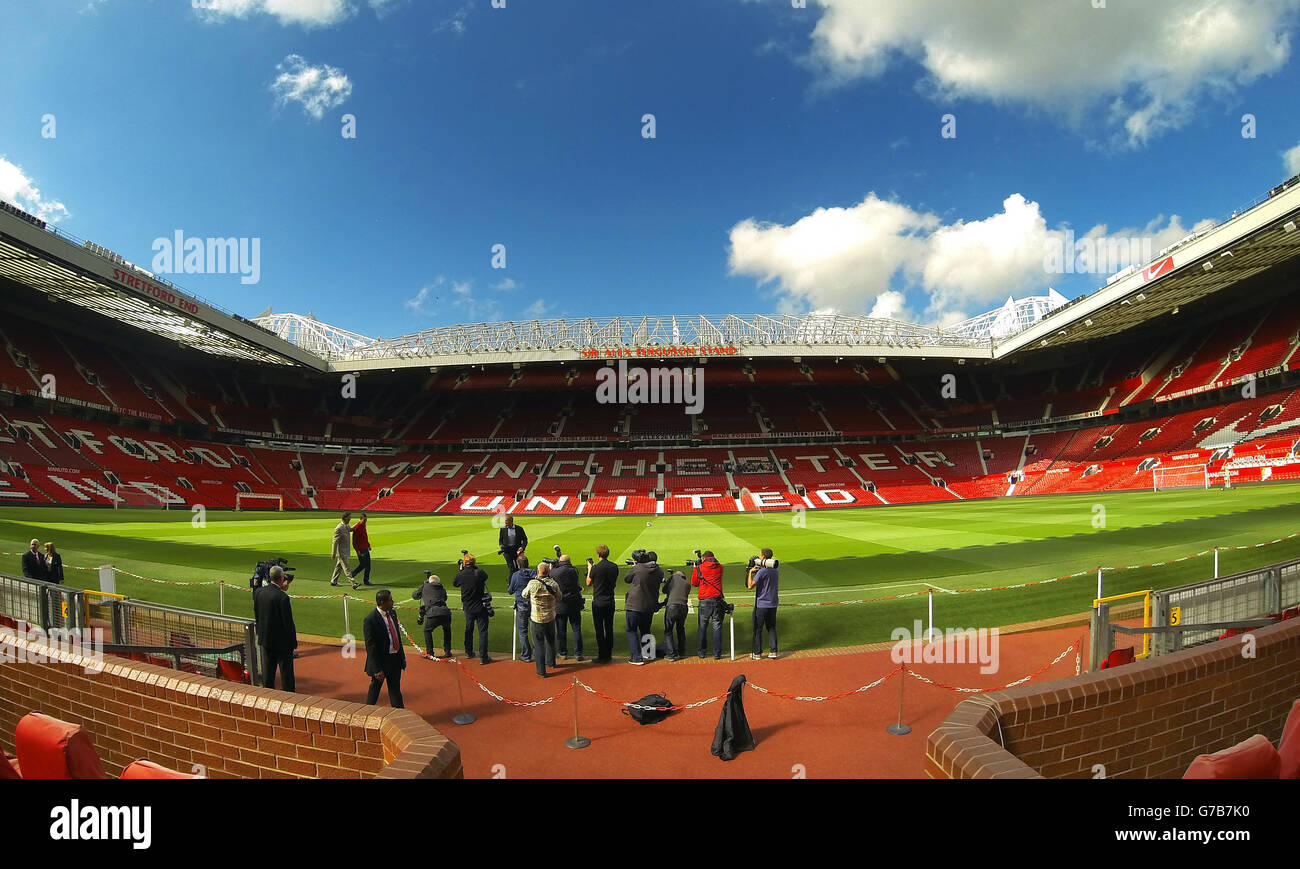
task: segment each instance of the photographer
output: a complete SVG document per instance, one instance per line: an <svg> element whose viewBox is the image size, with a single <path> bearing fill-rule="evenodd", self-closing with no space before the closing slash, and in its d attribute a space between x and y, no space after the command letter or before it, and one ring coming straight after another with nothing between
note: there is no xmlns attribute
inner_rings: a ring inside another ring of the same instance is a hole
<svg viewBox="0 0 1300 869"><path fill-rule="evenodd" d="M597 663L608 663L612 659L613 625L615 610L615 592L618 580L618 568L609 558L610 551L608 545L601 544L596 547L597 561L588 560L588 569L586 584L593 589L592 606L592 617L598 652Z"/></svg>
<svg viewBox="0 0 1300 869"><path fill-rule="evenodd" d="M423 625L427 653L431 657L436 657L434 649L434 633L437 627L442 627L444 656L450 659L451 611L447 605L448 595L438 576L426 570L426 581L412 593L412 598L421 601L418 623Z"/></svg>
<svg viewBox="0 0 1300 869"><path fill-rule="evenodd" d="M706 657L706 629L711 622L713 629L714 659L722 659L722 625L725 601L723 597L722 578L724 570L723 565L717 561L712 551L705 550L699 564L693 567L691 585L698 588L699 607L697 616L698 636L698 657L702 658Z"/></svg>
<svg viewBox="0 0 1300 869"><path fill-rule="evenodd" d="M507 593L515 595L514 613L515 617L515 627L521 652L520 661L532 662L533 646L530 633L530 621L531 605L523 593L531 581L537 577L537 571L529 569L528 557L522 554L517 557L519 568L510 576Z"/></svg>
<svg viewBox="0 0 1300 869"><path fill-rule="evenodd" d="M685 624L691 585L685 574L679 571L673 571L664 579L662 588L665 598L660 604L660 608L665 608L665 646L669 660L677 661L682 659L685 648Z"/></svg>
<svg viewBox="0 0 1300 869"><path fill-rule="evenodd" d="M465 655L469 658L474 657L474 632L477 627L481 654L480 662L485 665L493 662L488 653L489 612L483 600L486 592L487 573L477 566L475 556L465 552L460 562L460 568L454 579L454 586L461 589L462 599L462 609L465 615Z"/></svg>
<svg viewBox="0 0 1300 869"><path fill-rule="evenodd" d="M523 595L531 603L530 622L533 638L534 658L537 674L545 679L547 667L556 668L556 650L555 609L560 596L560 586L550 577L551 565L544 562L538 567L536 576L524 590Z"/></svg>
<svg viewBox="0 0 1300 869"><path fill-rule="evenodd" d="M659 608L658 591L664 577L662 569L657 565L657 553L638 550L633 553L633 565L623 580L631 586L625 597L626 621L626 630L631 653L630 663L643 666L641 637L652 632L652 619Z"/></svg>
<svg viewBox="0 0 1300 869"><path fill-rule="evenodd" d="M561 596L556 609L556 630L560 657L568 659L568 627L572 625L574 636L574 649L577 662L584 661L581 613L585 606L578 574L568 554L561 554L559 558L559 564L552 569L551 576L561 590Z"/></svg>
<svg viewBox="0 0 1300 869"><path fill-rule="evenodd" d="M761 657L763 634L765 627L770 635L770 652L767 657L775 660L778 656L776 621L776 612L778 604L778 563L773 557L773 551L769 548L763 548L760 557L750 559L747 581L747 587L755 590L755 607L753 615L753 649L751 660L759 660Z"/></svg>

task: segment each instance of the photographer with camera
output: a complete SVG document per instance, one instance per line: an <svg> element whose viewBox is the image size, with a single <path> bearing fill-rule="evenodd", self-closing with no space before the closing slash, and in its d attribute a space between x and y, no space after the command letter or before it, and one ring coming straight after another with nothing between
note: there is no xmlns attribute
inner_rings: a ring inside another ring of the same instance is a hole
<svg viewBox="0 0 1300 869"><path fill-rule="evenodd" d="M710 549L700 553L698 560L692 564L691 585L698 588L699 607L697 615L698 637L698 658L706 658L706 629L712 623L714 655L715 659L722 659L722 622L729 606L724 599L722 583L724 568Z"/></svg>
<svg viewBox="0 0 1300 869"><path fill-rule="evenodd" d="M609 560L610 551L607 545L601 544L596 547L597 560L588 559L586 584L593 589L592 606L592 617L598 652L597 663L608 663L612 660L613 625L615 610L615 595L618 579L618 567Z"/></svg>
<svg viewBox="0 0 1300 869"><path fill-rule="evenodd" d="M546 667L556 668L556 632L555 627L556 607L561 595L560 587L551 576L552 565L545 560L539 566L535 575L522 594L531 603L530 620L533 643L533 655L538 676L546 678Z"/></svg>
<svg viewBox="0 0 1300 869"><path fill-rule="evenodd" d="M576 660L580 662L585 660L583 653L583 642L581 614L586 605L577 571L568 554L558 554L559 564L552 568L551 576L561 589L561 596L556 609L556 630L560 657L568 659L568 627L572 625L574 637L574 648Z"/></svg>
<svg viewBox="0 0 1300 869"><path fill-rule="evenodd" d="M426 570L426 582L412 592L412 598L421 601L417 624L424 626L424 635L427 653L431 657L436 657L434 649L434 632L438 627L442 627L444 656L450 659L451 611L447 605L448 595L438 576Z"/></svg>
<svg viewBox="0 0 1300 869"><path fill-rule="evenodd" d="M633 567L625 574L624 581L632 586L625 596L626 630L631 653L630 664L643 665L641 639L645 634L652 633L653 616L659 610L658 591L665 576L657 563L657 553L636 549L628 563Z"/></svg>
<svg viewBox="0 0 1300 869"><path fill-rule="evenodd" d="M280 557L273 557L256 564L254 573L250 580L250 587L255 591L271 582L271 570L277 567L281 569L290 582L294 579L294 568L288 565L287 559Z"/></svg>
<svg viewBox="0 0 1300 869"><path fill-rule="evenodd" d="M462 599L462 609L465 615L465 654L468 659L474 657L474 634L477 627L481 654L480 659L481 664L485 665L493 662L488 653L489 607L485 604L487 573L478 566L474 555L463 551L463 555L459 563L460 567L454 579L454 586L461 589Z"/></svg>
<svg viewBox="0 0 1300 869"><path fill-rule="evenodd" d="M773 558L773 551L769 548L763 548L760 556L751 557L748 566L747 587L755 590L755 606L753 616L753 649L751 660L759 660L761 656L764 628L770 635L770 652L767 657L775 660L778 656L776 614L778 603L778 572L779 562Z"/></svg>
<svg viewBox="0 0 1300 869"><path fill-rule="evenodd" d="M530 628L531 603L522 593L537 575L537 571L529 569L529 562L525 555L520 554L517 558L518 569L510 576L507 593L515 595L514 611L515 619L515 628L521 653L520 660L526 662L532 662L533 650Z"/></svg>
<svg viewBox="0 0 1300 869"><path fill-rule="evenodd" d="M685 574L680 571L673 571L663 579L662 590L665 596L659 607L665 608L665 647L669 660L678 661L682 659L685 648L685 628L691 584Z"/></svg>

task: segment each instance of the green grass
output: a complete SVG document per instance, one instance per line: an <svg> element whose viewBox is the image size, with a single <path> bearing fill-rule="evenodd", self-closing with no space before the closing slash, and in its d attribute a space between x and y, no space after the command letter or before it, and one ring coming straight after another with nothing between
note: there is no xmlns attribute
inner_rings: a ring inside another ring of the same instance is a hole
<svg viewBox="0 0 1300 869"><path fill-rule="evenodd" d="M744 560L769 545L781 560L781 603L860 600L934 589L937 627L989 627L1087 611L1096 592L1095 576L1029 588L949 596L946 591L1023 583L1106 567L1165 561L1217 546L1252 544L1297 532L1300 485L1277 485L1233 490L1119 493L788 513L645 517L522 517L537 557L558 542L579 561L603 541L620 561L636 547L658 550L661 563L680 565L693 548L712 549L727 566L724 585L732 602L753 601L744 587ZM329 588L329 541L337 515L208 512L205 527L194 527L188 511L0 507L0 550L19 554L32 537L55 540L67 565L90 567L106 564L146 576L185 582L223 580L237 587L225 591L226 613L251 615L251 596L244 590L255 561L270 554L284 554L298 570L293 594L338 594L348 589ZM510 636L505 566L495 553L497 532L488 517L370 514L375 582L394 589L399 602L406 602L427 566L449 583L462 546L479 554L500 613L492 624L492 650L509 652ZM783 649L839 646L888 640L892 629L926 617L926 600L923 596L848 606L782 608L779 625ZM1211 556L1174 565L1106 574L1106 594L1175 585L1212 576ZM118 591L133 598L217 611L217 587L160 585L118 575ZM341 601L296 600L295 615L300 632L336 636L344 632ZM1221 553L1222 574L1300 556L1299 538L1276 545ZM94 572L67 570L69 585L98 588ZM738 649L749 637L748 610L738 610ZM367 605L351 603L352 629L357 630ZM616 655L624 650L621 616L616 619ZM462 622L455 613L452 642L459 648ZM415 634L415 613L404 609L402 622ZM588 649L595 649L589 617L583 620ZM1105 508L1104 527L1096 527L1095 504ZM13 554L7 570L19 573L19 557ZM688 622L688 642L694 644L694 618Z"/></svg>

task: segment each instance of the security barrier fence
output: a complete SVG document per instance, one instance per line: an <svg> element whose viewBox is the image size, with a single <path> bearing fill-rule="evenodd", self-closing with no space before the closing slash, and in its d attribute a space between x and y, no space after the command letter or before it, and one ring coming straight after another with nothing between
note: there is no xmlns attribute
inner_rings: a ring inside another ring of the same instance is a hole
<svg viewBox="0 0 1300 869"><path fill-rule="evenodd" d="M205 675L219 676L219 660L238 662L256 683L260 671L254 621L136 600L0 573L0 615L49 631L101 628L110 639L103 643L105 651Z"/></svg>

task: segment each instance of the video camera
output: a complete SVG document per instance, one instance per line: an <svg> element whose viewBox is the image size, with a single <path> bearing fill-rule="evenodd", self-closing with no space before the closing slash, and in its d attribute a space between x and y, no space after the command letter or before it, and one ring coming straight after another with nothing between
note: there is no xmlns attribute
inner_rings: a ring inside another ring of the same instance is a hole
<svg viewBox="0 0 1300 869"><path fill-rule="evenodd" d="M295 568L289 565L287 559L282 557L273 557L266 560L257 562L253 576L250 579L250 587L256 589L269 582L271 567L281 567L288 580L293 580Z"/></svg>
<svg viewBox="0 0 1300 869"><path fill-rule="evenodd" d="M630 558L625 560L625 564L631 566L631 565L647 563L650 561L648 551L644 549L633 550Z"/></svg>
<svg viewBox="0 0 1300 869"><path fill-rule="evenodd" d="M779 567L779 560L774 558L766 559L759 555L749 557L747 569L752 569L756 567L772 568L774 569Z"/></svg>

